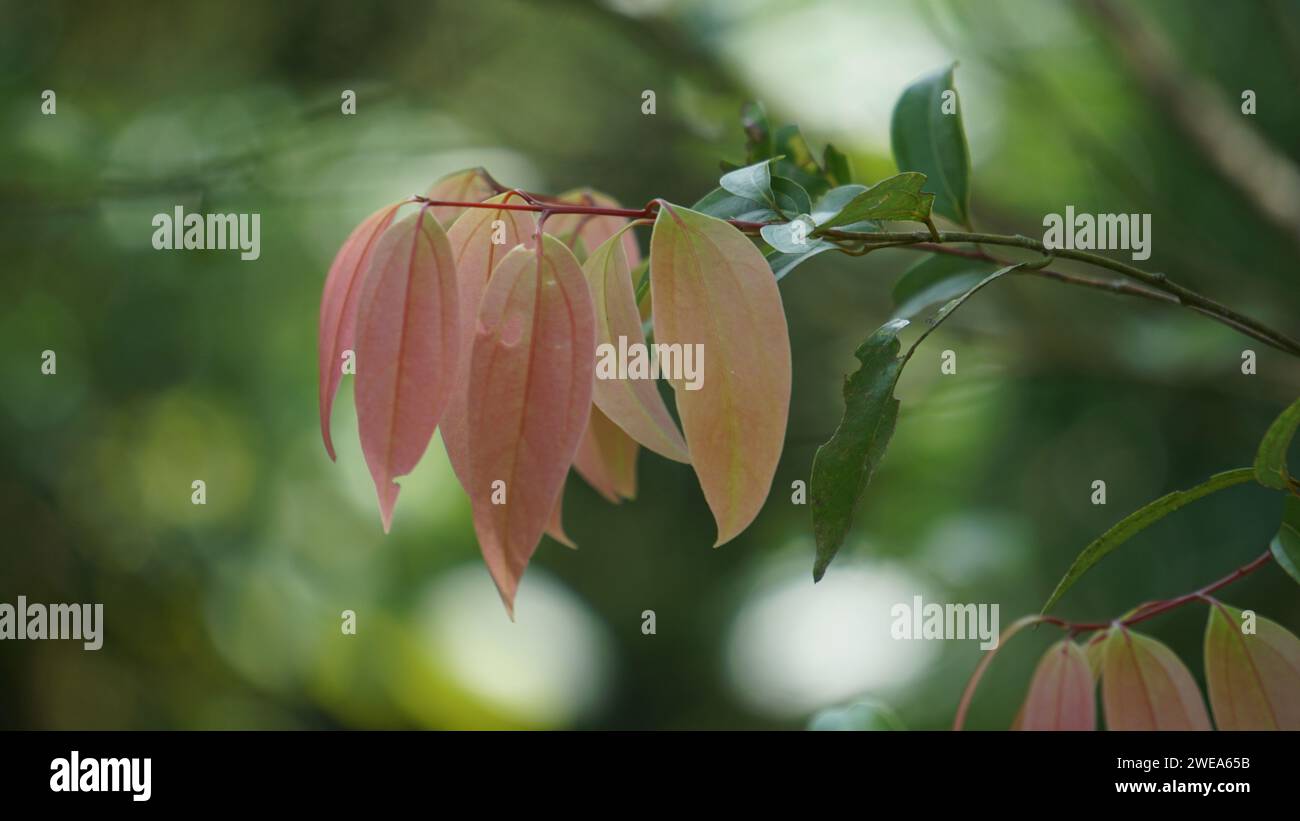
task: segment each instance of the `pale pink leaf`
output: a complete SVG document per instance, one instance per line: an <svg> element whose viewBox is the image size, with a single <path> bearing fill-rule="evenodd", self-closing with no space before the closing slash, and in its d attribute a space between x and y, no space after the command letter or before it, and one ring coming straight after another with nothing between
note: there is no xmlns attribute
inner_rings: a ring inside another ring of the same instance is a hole
<svg viewBox="0 0 1300 821"><path fill-rule="evenodd" d="M482 168L472 168L446 175L435 182L426 193L426 197L431 200L466 202L482 202L497 193L497 187L488 173ZM473 210L457 206L432 206L432 210L440 225L446 229L453 225L457 218L466 210Z"/></svg>
<svg viewBox="0 0 1300 821"><path fill-rule="evenodd" d="M791 390L791 358L788 331L780 293L766 261L756 247L730 223L677 206L663 204L656 220L651 242L650 276L654 311L654 340L657 345L702 345L699 389L692 390L679 378L670 378L689 451L689 455L718 526L717 546L732 539L754 519L767 497L783 447Z"/></svg>
<svg viewBox="0 0 1300 821"><path fill-rule="evenodd" d="M1032 678L1026 698L1017 717L1014 728L1024 730L1095 730L1095 681L1085 652L1074 641L1062 640L1049 648L1040 661Z"/></svg>
<svg viewBox="0 0 1300 821"><path fill-rule="evenodd" d="M331 460L336 458L330 428L332 408L343 373L343 356L349 349L355 353L355 337L357 306L365 274L376 243L391 223L402 202L378 210L363 221L348 237L334 258L326 278L321 303L318 344L320 426L325 447Z"/></svg>
<svg viewBox="0 0 1300 821"><path fill-rule="evenodd" d="M627 352L645 348L646 342L624 251L616 235L608 239L589 256L583 268L591 290L596 312L598 355L594 400L603 413L639 443L670 459L682 462L689 462L686 444L661 397L653 379L629 377L634 374L620 372L620 365L628 365Z"/></svg>
<svg viewBox="0 0 1300 821"><path fill-rule="evenodd" d="M585 481L610 502L617 504L623 499L635 498L636 492L636 462L639 449L637 443L607 417L597 406L593 406L587 428L583 436L574 460L574 468Z"/></svg>
<svg viewBox="0 0 1300 821"><path fill-rule="evenodd" d="M572 549L576 549L576 545L564 530L562 516L564 490L562 486L553 508L550 520L544 532L553 539L563 545Z"/></svg>
<svg viewBox="0 0 1300 821"><path fill-rule="evenodd" d="M357 371L355 395L362 448L377 490L384 528L388 532L399 488L393 479L411 472L423 454L445 407L455 373L460 340L456 272L446 234L426 208L390 226L376 246L359 302L357 322Z"/></svg>
<svg viewBox="0 0 1300 821"><path fill-rule="evenodd" d="M1187 668L1170 649L1160 642L1117 625L1110 630L1101 651L1102 673L1101 677L1102 695L1107 727L1111 730L1210 730L1211 726L1199 689Z"/></svg>
<svg viewBox="0 0 1300 821"><path fill-rule="evenodd" d="M456 265L459 297L461 304L461 340L457 375L450 398L440 424L443 442L453 469L466 492L470 494L468 439L468 377L480 302L483 290L498 263L516 246L535 247L536 222L532 214L525 211L480 208L467 210L448 231L448 239ZM489 204L504 203L511 195L504 194L488 199Z"/></svg>
<svg viewBox="0 0 1300 821"><path fill-rule="evenodd" d="M511 612L519 580L554 512L556 502L588 421L591 405L595 339L594 314L587 285L573 253L555 238L544 236L540 256L535 249L515 248L497 266L482 296L469 374L469 491L480 548L507 609ZM505 491L504 503L493 504L494 482Z"/></svg>
<svg viewBox="0 0 1300 821"><path fill-rule="evenodd" d="M1207 687L1215 720L1220 730L1300 730L1300 639L1277 623L1255 615L1253 625L1248 624L1241 611L1214 600L1211 605L1204 650Z"/></svg>
<svg viewBox="0 0 1300 821"><path fill-rule="evenodd" d="M546 232L556 236L566 243L582 260L611 237L619 233L628 222L626 217L607 215L572 214L555 214L548 218L544 225ZM581 188L568 191L556 198L558 202L605 208L622 208L615 199L606 194L587 188ZM631 268L637 266L641 259L640 249L633 234L624 232L621 241L625 254Z"/></svg>

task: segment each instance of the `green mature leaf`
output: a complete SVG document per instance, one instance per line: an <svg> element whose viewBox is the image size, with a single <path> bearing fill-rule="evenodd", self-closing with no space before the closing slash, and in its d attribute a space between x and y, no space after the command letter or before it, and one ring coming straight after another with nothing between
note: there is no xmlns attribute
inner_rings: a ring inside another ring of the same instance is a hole
<svg viewBox="0 0 1300 821"><path fill-rule="evenodd" d="M719 179L719 186L726 191L741 198L771 205L776 204L772 188L771 164L775 161L774 157L726 173Z"/></svg>
<svg viewBox="0 0 1300 821"><path fill-rule="evenodd" d="M1241 468L1214 475L1199 485L1187 490L1172 492L1148 504L1121 520L1086 547L1077 557L1043 607L1042 612L1047 612L1080 577L1104 557L1150 525L1190 503L1220 490L1250 481L1255 477L1251 468Z"/></svg>
<svg viewBox="0 0 1300 821"><path fill-rule="evenodd" d="M810 731L866 731L893 730L900 731L906 729L896 713L886 705L872 700L863 700L846 706L827 708L820 711L812 717L807 728Z"/></svg>
<svg viewBox="0 0 1300 821"><path fill-rule="evenodd" d="M818 582L841 546L851 524L854 511L886 449L896 422L899 404L893 393L906 360L898 355L900 350L898 334L908 324L906 320L892 320L873 333L854 353L862 366L845 380L843 391L846 406L843 418L830 440L818 448L813 461L810 488L813 522L817 548L813 576Z"/></svg>
<svg viewBox="0 0 1300 821"><path fill-rule="evenodd" d="M953 79L954 64L923 77L905 89L893 112L891 131L893 153L899 169L923 172L928 178L931 189L936 195L934 211L969 227L969 198L970 156ZM944 100L944 91L953 91L949 101Z"/></svg>
<svg viewBox="0 0 1300 821"><path fill-rule="evenodd" d="M845 380L843 391L846 405L844 416L831 439L820 447L815 454L809 488L817 549L813 580L819 580L843 543L857 505L884 453L893 432L898 412L898 402L893 393L903 367L926 337L955 310L975 293L996 279L1020 268L1023 264L1015 264L998 270L940 309L928 322L928 327L900 358L897 334L910 323L904 319L894 319L879 328L854 352L862 366Z"/></svg>
<svg viewBox="0 0 1300 821"><path fill-rule="evenodd" d="M802 254L810 250L814 244L819 243L830 246L830 243L814 239L811 235L816 226L811 217L802 214L789 222L775 225L764 225L760 230L760 235L775 250L783 254Z"/></svg>
<svg viewBox="0 0 1300 821"><path fill-rule="evenodd" d="M866 186L858 184L846 184L829 190L818 199L809 212L815 222L819 225L836 216L850 202L856 197L867 190Z"/></svg>
<svg viewBox="0 0 1300 821"><path fill-rule="evenodd" d="M1285 499L1283 519L1278 532L1272 541L1270 547L1272 555L1279 565L1296 581L1300 584L1300 498L1289 494Z"/></svg>
<svg viewBox="0 0 1300 821"><path fill-rule="evenodd" d="M924 222L929 219L935 195L920 191L926 180L926 175L914 172L906 172L881 181L854 197L833 217L820 225L821 230L839 227L866 220L912 220Z"/></svg>
<svg viewBox="0 0 1300 821"><path fill-rule="evenodd" d="M798 183L788 178L774 175L771 179L771 189L776 198L777 206L788 216L809 213L812 209L811 199L807 191Z"/></svg>
<svg viewBox="0 0 1300 821"><path fill-rule="evenodd" d="M790 177L815 196L831 188L831 183L817 161L807 142L796 125L787 125L778 129L774 137L774 152L783 158L776 164L776 173L780 175Z"/></svg>
<svg viewBox="0 0 1300 821"><path fill-rule="evenodd" d="M823 252L835 249L836 245L820 240L810 240L807 250L797 253L782 253L774 249L769 253L764 255L778 282L796 267L811 258Z"/></svg>
<svg viewBox="0 0 1300 821"><path fill-rule="evenodd" d="M1296 399L1270 426L1261 442L1254 465L1255 474L1258 481L1268 487L1276 489L1287 489L1290 482L1287 466L1287 454L1300 422L1300 399Z"/></svg>
<svg viewBox="0 0 1300 821"><path fill-rule="evenodd" d="M773 157L773 142L766 113L761 103L751 101L742 106L741 119L746 136L746 160L749 165Z"/></svg>
<svg viewBox="0 0 1300 821"><path fill-rule="evenodd" d="M721 219L731 219L760 222L776 221L782 218L769 204L737 196L721 188L716 188L694 204L691 209Z"/></svg>
<svg viewBox="0 0 1300 821"><path fill-rule="evenodd" d="M967 290L991 272L992 264L951 255L933 254L921 260L906 271L897 282L892 293L896 317L911 318L927 307L950 299Z"/></svg>
<svg viewBox="0 0 1300 821"><path fill-rule="evenodd" d="M825 147L823 154L824 173L832 186L843 186L852 183L852 173L848 158L829 143Z"/></svg>

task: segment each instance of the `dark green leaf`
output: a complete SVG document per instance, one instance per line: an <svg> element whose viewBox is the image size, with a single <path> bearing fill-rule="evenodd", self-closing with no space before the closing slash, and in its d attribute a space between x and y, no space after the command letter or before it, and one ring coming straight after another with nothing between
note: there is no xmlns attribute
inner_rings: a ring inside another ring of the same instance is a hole
<svg viewBox="0 0 1300 821"><path fill-rule="evenodd" d="M905 89L893 112L891 131L893 153L899 170L923 172L928 177L930 190L936 194L934 211L969 227L969 193L970 157L959 104L953 80L955 64L921 78ZM946 107L955 113L945 113L944 91L954 92Z"/></svg>
<svg viewBox="0 0 1300 821"><path fill-rule="evenodd" d="M1254 463L1255 475L1258 481L1265 486L1276 489L1287 489L1289 485L1289 476L1287 468L1287 454L1300 422L1300 399L1297 399L1272 423L1262 440Z"/></svg>
<svg viewBox="0 0 1300 821"><path fill-rule="evenodd" d="M1270 546L1273 557L1282 568L1295 580L1300 584L1300 499L1293 495L1287 495L1284 505L1284 515L1278 532L1272 541Z"/></svg>
<svg viewBox="0 0 1300 821"><path fill-rule="evenodd" d="M927 328L900 358L898 333L910 323L904 319L894 319L879 328L854 352L862 366L844 382L845 413L834 434L815 454L809 488L817 551L813 574L815 581L820 579L845 539L856 508L886 450L897 418L898 402L893 395L901 370L924 339L955 310L975 293L996 279L1023 266L1016 264L998 270L943 307L929 320Z"/></svg>
<svg viewBox="0 0 1300 821"><path fill-rule="evenodd" d="M812 209L811 199L803 187L793 180L779 176L773 176L770 182L771 188L776 198L777 206L789 217L810 213Z"/></svg>
<svg viewBox="0 0 1300 821"><path fill-rule="evenodd" d="M843 418L830 440L817 449L812 467L810 490L814 532L817 548L813 577L818 582L842 544L852 521L854 511L886 449L896 422L899 404L893 393L905 361L899 354L898 333L908 324L906 320L892 320L873 333L854 353L861 367L844 381L843 392L846 406Z"/></svg>
<svg viewBox="0 0 1300 821"><path fill-rule="evenodd" d="M832 145L828 143L824 148L823 159L824 173L832 186L842 186L852 183L852 171L847 156L840 152Z"/></svg>
<svg viewBox="0 0 1300 821"><path fill-rule="evenodd" d="M926 180L925 174L906 172L882 181L860 193L848 202L835 216L819 225L822 230L844 226L866 220L912 220L924 222L929 219L934 195L920 191Z"/></svg>
<svg viewBox="0 0 1300 821"><path fill-rule="evenodd" d="M771 184L771 165L774 159L769 159L725 173L719 180L720 187L731 194L744 199L771 205L775 202Z"/></svg>
<svg viewBox="0 0 1300 821"><path fill-rule="evenodd" d="M857 196L867 190L867 186L856 184L848 184L831 189L817 200L810 212L814 222L820 225L836 215L851 201Z"/></svg>
<svg viewBox="0 0 1300 821"><path fill-rule="evenodd" d="M775 173L792 179L801 185L811 194L817 195L829 189L831 185L797 126L787 125L778 129L774 137L774 152L783 158L776 163Z"/></svg>
<svg viewBox="0 0 1300 821"><path fill-rule="evenodd" d="M812 717L807 729L811 731L867 731L890 730L900 731L906 729L895 712L887 706L875 701L863 700L844 707L835 707L823 709Z"/></svg>
<svg viewBox="0 0 1300 821"><path fill-rule="evenodd" d="M1080 553L1059 583L1041 611L1046 613L1080 577L1104 557L1150 525L1190 503L1220 490L1252 480L1255 473L1249 468L1242 468L1214 475L1201 484L1189 489L1168 494L1146 505L1123 519L1091 543Z"/></svg>
<svg viewBox="0 0 1300 821"><path fill-rule="evenodd" d="M894 287L892 294L896 317L911 318L929 306L948 300L971 288L993 269L989 263L949 255L935 254L922 259L903 274Z"/></svg>
<svg viewBox="0 0 1300 821"><path fill-rule="evenodd" d="M778 282L796 267L816 255L838 247L833 244L820 240L811 240L807 250L799 253L782 253L773 249L771 253L764 254L771 269Z"/></svg>

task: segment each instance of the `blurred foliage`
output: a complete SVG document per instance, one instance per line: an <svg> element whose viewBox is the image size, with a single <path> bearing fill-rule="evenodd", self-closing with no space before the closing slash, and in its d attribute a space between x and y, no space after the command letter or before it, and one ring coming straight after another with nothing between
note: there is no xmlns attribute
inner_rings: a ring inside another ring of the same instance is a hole
<svg viewBox="0 0 1300 821"><path fill-rule="evenodd" d="M72 641L0 644L0 727L804 727L817 709L879 698L910 728L946 727L979 652L976 642L892 642L889 606L912 598L999 603L1004 623L1036 609L1080 547L1142 502L1248 461L1267 423L1300 392L1300 365L1191 313L1036 281L1001 281L936 333L929 352L961 346L960 378L915 366L902 375L898 431L838 562L814 589L809 514L788 495L843 411L839 390L857 344L889 315L891 286L917 255L885 250L857 260L824 253L782 281L795 359L789 441L768 508L742 537L714 552L711 518L688 467L643 454L639 498L616 509L571 477L565 522L580 551L543 543L522 585L516 625L507 622L478 558L466 503L436 441L407 487L391 536L382 537L347 400L335 417L340 464L330 465L316 431L315 339L319 292L327 264L349 229L368 213L462 166L485 165L503 182L554 193L589 184L628 203L693 202L714 187L720 160L742 158L741 102L762 98L773 122L799 121L812 144L833 140L865 183L892 173L887 130L893 99L908 82L955 59L971 144L974 222L984 230L1037 233L1044 211L1152 212L1155 251L1147 266L1294 333L1299 300L1294 239L1266 224L1130 76L1103 24L1082 5L1021 0L900 4L848 0L558 3L25 3L3 0L0 222L7 299L0 307L0 495L6 535L0 557L0 599L105 603L105 649L86 653ZM1191 73L1213 83L1230 106L1249 87L1261 102L1251 125L1300 164L1300 15L1296 4L1158 0L1138 9ZM1259 554L1278 527L1276 498L1241 486L1163 521L1092 572L1057 609L1067 618L1108 618L1143 600L1186 592ZM187 211L261 213L262 258L246 263L230 252L154 252L151 215L182 204ZM968 726L1007 727L1048 633L1001 654L982 687ZM1274 568L1241 582L1227 598L1296 630L1300 623L1294 583ZM1188 607L1147 625L1197 670L1204 613ZM1258 376L1240 375L1240 352L1258 350ZM357 90L357 116L339 114L341 90ZM1093 479L1108 481L1108 505L1088 503ZM207 506L190 505L191 480L207 481ZM57 115L40 115L41 90L57 91ZM340 635L342 610L357 612L358 635ZM40 375L44 349L58 352L58 375ZM657 91L657 115L641 115L642 90ZM643 610L656 611L656 634L642 634Z"/></svg>

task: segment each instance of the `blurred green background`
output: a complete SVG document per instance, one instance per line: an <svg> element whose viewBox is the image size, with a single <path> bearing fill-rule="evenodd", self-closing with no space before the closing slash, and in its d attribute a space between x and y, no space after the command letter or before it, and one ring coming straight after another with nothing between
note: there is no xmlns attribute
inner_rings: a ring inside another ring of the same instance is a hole
<svg viewBox="0 0 1300 821"><path fill-rule="evenodd" d="M1248 462L1267 423L1300 392L1300 363L1187 311L1026 278L991 287L929 341L904 376L899 430L839 560L814 587L809 513L789 496L842 412L839 390L856 344L890 315L889 288L917 254L891 249L859 259L823 254L782 281L795 360L788 445L767 508L740 539L713 551L714 526L690 468L642 452L639 499L614 508L571 475L564 506L576 553L544 540L524 578L512 625L481 565L465 500L436 441L405 487L391 536L383 536L346 382L333 421L339 464L330 464L317 433L315 338L321 282L334 252L360 218L458 168L482 164L504 183L554 193L587 183L635 206L657 196L688 205L715 185L720 159L741 160L740 103L762 99L774 122L798 121L815 147L833 139L865 182L892 173L887 131L893 102L907 82L954 59L973 152L976 224L986 230L1037 235L1047 211L1153 213L1153 269L1293 333L1300 331L1296 239L1219 170L1123 53L1121 24L1088 6L1031 0L902 4L859 0L355 3L3 3L0 31L0 199L5 299L0 304L0 601L103 602L105 647L85 653L75 641L0 644L0 726L11 728L800 728L816 710L869 697L890 705L909 728L946 727L980 652L976 643L890 640L890 606L922 594L926 601L999 603L1003 625L1039 607L1078 549L1125 513L1156 496ZM1213 98L1236 113L1243 88L1257 92L1258 113L1246 121L1290 163L1300 163L1300 3L1169 0L1127 6ZM1162 522L1098 567L1061 604L1062 616L1095 620L1198 587L1261 553L1277 526L1281 499L1254 486L1234 488ZM234 252L153 251L151 217L179 205L188 211L261 213L261 259L243 263ZM1007 727L1051 629L1011 644L985 679L970 726ZM1296 586L1273 566L1229 589L1224 599L1300 629ZM1204 609L1193 605L1145 624L1199 672ZM942 349L958 350L959 377L939 377ZM1244 348L1258 351L1258 375L1240 374ZM1089 503L1094 478L1108 482L1108 505ZM339 113L342 90L357 91L357 115ZM340 634L342 610L357 612L358 635ZM207 506L190 504L192 480L207 482ZM57 115L40 114L42 90L57 92ZM40 374L45 349L57 352L57 376ZM644 89L657 92L657 114L640 113ZM642 635L642 611L656 611L657 635Z"/></svg>

